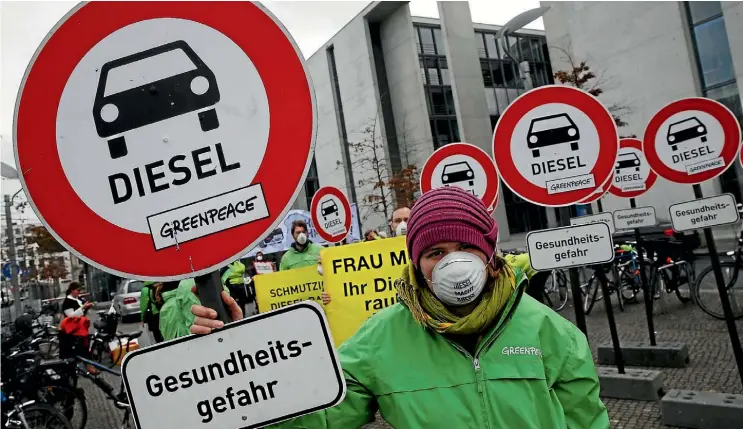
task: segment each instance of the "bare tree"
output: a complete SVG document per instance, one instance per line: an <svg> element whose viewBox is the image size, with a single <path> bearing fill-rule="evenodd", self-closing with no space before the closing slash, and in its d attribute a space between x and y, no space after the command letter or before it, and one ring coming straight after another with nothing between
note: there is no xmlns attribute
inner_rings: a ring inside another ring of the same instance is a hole
<svg viewBox="0 0 743 429"><path fill-rule="evenodd" d="M362 220L366 220L375 213L389 220L394 209L399 205L412 205L419 190L419 169L414 160L417 150L416 141L412 137L405 120L396 135L400 157L400 171L394 171L387 157L387 153L379 122L381 111L381 100L377 107L377 111L362 131L358 133L359 137L348 142L349 151L351 156L350 165L346 166L341 162L337 161L337 168L351 168L356 172L361 172L363 178L359 179L352 185L358 188L369 188L365 195L359 195L360 199L358 203L363 211L361 215Z"/></svg>
<svg viewBox="0 0 743 429"><path fill-rule="evenodd" d="M568 66L568 70L559 70L554 73L554 78L562 84L569 85L585 91L598 98L605 91L601 88L609 84L609 80L605 76L606 70L599 71L597 75L593 72L585 60L580 61L576 60L570 49L569 45L567 49L553 46L549 48L559 51L562 55L561 61L565 62ZM632 112L631 108L625 101L611 103L605 106L612 116L617 127L624 127L628 125L623 119L624 116Z"/></svg>

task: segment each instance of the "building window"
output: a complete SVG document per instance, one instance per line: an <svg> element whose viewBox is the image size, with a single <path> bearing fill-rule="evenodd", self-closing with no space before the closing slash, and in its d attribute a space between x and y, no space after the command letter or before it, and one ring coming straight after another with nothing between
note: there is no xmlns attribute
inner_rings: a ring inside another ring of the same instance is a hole
<svg viewBox="0 0 743 429"><path fill-rule="evenodd" d="M695 56L704 96L715 100L727 106L736 116L739 122L743 122L743 109L734 71L724 18L720 2L686 2L687 17L691 28ZM733 194L739 201L743 200L741 190L741 169L736 165L723 173L720 177L720 182L722 190Z"/></svg>
<svg viewBox="0 0 743 429"><path fill-rule="evenodd" d="M306 178L305 185L305 189L307 208L311 207L312 198L319 189L319 181L316 164L315 157L313 156L312 162Z"/></svg>

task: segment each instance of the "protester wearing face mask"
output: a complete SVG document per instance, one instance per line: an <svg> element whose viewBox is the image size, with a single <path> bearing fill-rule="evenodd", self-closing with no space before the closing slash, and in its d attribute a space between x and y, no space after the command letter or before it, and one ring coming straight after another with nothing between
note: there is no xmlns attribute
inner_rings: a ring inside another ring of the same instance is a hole
<svg viewBox="0 0 743 429"><path fill-rule="evenodd" d="M292 223L291 232L295 241L282 257L279 269L281 271L317 265L321 246L309 240L307 232L308 231L306 223L302 220L296 220Z"/></svg>
<svg viewBox="0 0 743 429"><path fill-rule="evenodd" d="M395 236L401 236L406 235L407 229L407 223L411 213L411 210L407 207L399 207L394 211L390 220L390 229L391 233Z"/></svg>
<svg viewBox="0 0 743 429"><path fill-rule="evenodd" d="M495 254L498 227L478 198L457 188L439 188L423 195L413 208L408 226L407 249L411 261L396 284L401 302L378 312L337 349L347 386L346 398L337 406L279 424L280 428L359 428L371 421L377 409L392 427L413 429L434 428L537 428L608 429L610 425L606 409L599 398L599 386L596 372L585 336L568 321L523 293L527 282L521 270L512 268ZM213 310L199 306L192 308L196 317L191 332L201 335L221 326Z"/></svg>

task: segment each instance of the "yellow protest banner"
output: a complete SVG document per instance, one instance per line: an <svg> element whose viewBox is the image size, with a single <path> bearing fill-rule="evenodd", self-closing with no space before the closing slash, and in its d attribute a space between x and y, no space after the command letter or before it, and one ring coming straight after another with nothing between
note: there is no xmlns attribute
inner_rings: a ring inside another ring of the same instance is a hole
<svg viewBox="0 0 743 429"><path fill-rule="evenodd" d="M401 275L408 259L403 236L389 239L375 240L357 244L326 248L321 254L325 287L332 300L325 308L326 313L336 347L353 335L363 322L373 314L398 302L394 283Z"/></svg>
<svg viewBox="0 0 743 429"><path fill-rule="evenodd" d="M302 301L313 300L321 304L321 294L323 290L323 278L318 274L316 266L253 276L255 285L257 305L260 313L266 312L287 306Z"/></svg>

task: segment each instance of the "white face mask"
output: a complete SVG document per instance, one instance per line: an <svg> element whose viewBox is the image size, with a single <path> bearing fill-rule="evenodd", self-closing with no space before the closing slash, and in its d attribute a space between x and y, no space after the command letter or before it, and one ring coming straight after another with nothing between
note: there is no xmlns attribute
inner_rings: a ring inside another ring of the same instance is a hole
<svg viewBox="0 0 743 429"><path fill-rule="evenodd" d="M307 241L307 236L304 232L300 232L302 233L299 233L296 240L298 244L303 245L305 245Z"/></svg>
<svg viewBox="0 0 743 429"><path fill-rule="evenodd" d="M399 223L395 230L396 237L397 236L401 236L406 235L407 231L407 222L403 221L404 222Z"/></svg>
<svg viewBox="0 0 743 429"><path fill-rule="evenodd" d="M262 261L263 260L263 256L261 255L257 255L256 259L259 261Z"/></svg>
<svg viewBox="0 0 743 429"><path fill-rule="evenodd" d="M445 304L452 306L461 306L471 303L480 296L487 280L486 266L479 257L469 252L458 251L447 254L434 267L431 280L434 294Z"/></svg>

